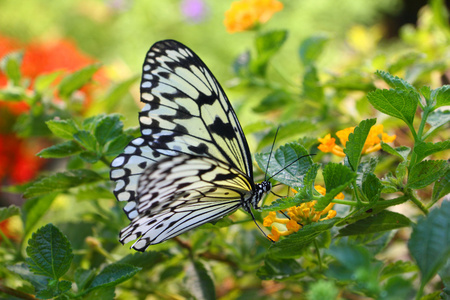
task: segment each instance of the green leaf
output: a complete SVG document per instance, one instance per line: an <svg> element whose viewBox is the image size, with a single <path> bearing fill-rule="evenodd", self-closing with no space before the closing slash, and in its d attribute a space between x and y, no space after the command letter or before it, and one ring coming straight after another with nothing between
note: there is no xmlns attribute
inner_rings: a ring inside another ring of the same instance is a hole
<svg viewBox="0 0 450 300"><path fill-rule="evenodd" d="M407 217L398 213L393 212L385 210L378 213L368 217L346 226L339 231L339 236L361 235L375 233L379 232L388 231L400 228L410 226L411 222Z"/></svg>
<svg viewBox="0 0 450 300"><path fill-rule="evenodd" d="M334 219L326 220L304 226L302 229L295 233L288 236L281 240L277 242L272 244L268 250L267 254L269 258L276 259L298 258L303 255L302 250L303 250L312 243L317 236L333 227L333 226L339 219L335 217Z"/></svg>
<svg viewBox="0 0 450 300"><path fill-rule="evenodd" d="M24 197L29 198L43 195L54 192L59 192L64 191L70 188L103 180L103 178L97 173L93 171L85 169L78 169L61 173L57 173L53 175L46 177L35 182L29 187L27 189L24 194Z"/></svg>
<svg viewBox="0 0 450 300"><path fill-rule="evenodd" d="M109 115L100 120L97 125L94 131L95 137L100 145L103 146L105 143L114 139L122 133L123 128L123 124L120 119L120 115L114 114L113 115Z"/></svg>
<svg viewBox="0 0 450 300"><path fill-rule="evenodd" d="M72 136L79 131L78 127L75 122L71 119L61 120L53 119L55 120L50 120L46 122L46 124L50 130L55 136L70 140L74 137Z"/></svg>
<svg viewBox="0 0 450 300"><path fill-rule="evenodd" d="M64 99L66 99L70 97L72 93L79 89L89 82L100 67L99 63L98 64L90 65L64 77L61 81L58 88L59 90L59 96Z"/></svg>
<svg viewBox="0 0 450 300"><path fill-rule="evenodd" d="M448 124L450 123L450 111L442 111L438 110L431 113L430 113L426 121L432 127L428 129L428 130L424 136L424 140L425 139L431 135L435 130L439 128L443 125Z"/></svg>
<svg viewBox="0 0 450 300"><path fill-rule="evenodd" d="M281 109L287 104L292 102L293 101L291 95L289 95L286 91L282 90L275 90L265 97L262 100L257 106L253 108L253 111L259 113L276 110Z"/></svg>
<svg viewBox="0 0 450 300"><path fill-rule="evenodd" d="M394 148L393 148L389 145L383 142L381 144L382 149L390 154L394 155L400 158L401 158L402 161L406 161L410 152L411 152L411 148L410 148L406 146L402 146Z"/></svg>
<svg viewBox="0 0 450 300"><path fill-rule="evenodd" d="M17 263L19 264L11 265L6 265L6 268L10 271L16 274L17 274L23 279L31 283L37 292L38 291L39 291L47 288L48 282L50 278L45 276L39 275L37 275L31 272L29 267L27 264L23 263Z"/></svg>
<svg viewBox="0 0 450 300"><path fill-rule="evenodd" d="M390 277L407 273L413 272L417 272L418 268L417 267L413 262L409 261L403 261L399 260L392 263L387 264L383 269L381 275L380 280L384 280Z"/></svg>
<svg viewBox="0 0 450 300"><path fill-rule="evenodd" d="M169 257L166 253L153 251L146 251L148 252L130 254L121 259L118 263L132 265L136 267L141 267L142 269L149 270L165 260Z"/></svg>
<svg viewBox="0 0 450 300"><path fill-rule="evenodd" d="M417 90L413 86L403 79L400 78L396 76L394 76L389 73L384 71L378 70L375 74L385 81L391 88L395 89L399 89L407 92L411 91L415 91Z"/></svg>
<svg viewBox="0 0 450 300"><path fill-rule="evenodd" d="M445 140L447 141L436 142L438 143L434 143L428 142L430 143L421 142L417 143L414 147L414 151L417 155L416 161L421 161L426 157L437 152L438 152L450 149L450 140Z"/></svg>
<svg viewBox="0 0 450 300"><path fill-rule="evenodd" d="M51 146L42 150L38 153L36 155L43 158L60 158L74 155L79 153L83 151L83 149L79 144L74 141L67 141L62 143Z"/></svg>
<svg viewBox="0 0 450 300"><path fill-rule="evenodd" d="M95 152L98 150L96 138L90 132L83 130L81 130L73 135L74 139L77 141L84 147L88 150Z"/></svg>
<svg viewBox="0 0 450 300"><path fill-rule="evenodd" d="M201 261L197 260L190 263L186 271L186 286L189 291L195 299L204 300L212 299L216 299L214 283L210 275Z"/></svg>
<svg viewBox="0 0 450 300"><path fill-rule="evenodd" d="M322 210L341 192L356 178L356 174L350 171L348 168L341 164L333 163L328 163L325 167L323 171L323 175L326 189L326 195L320 198L314 208L318 211Z"/></svg>
<svg viewBox="0 0 450 300"><path fill-rule="evenodd" d="M425 54L416 52L409 52L403 55L402 55L396 59L394 63L390 65L388 69L390 73L396 73L407 68L408 67L413 65L417 65L419 61L423 61L424 57L425 59Z"/></svg>
<svg viewBox="0 0 450 300"><path fill-rule="evenodd" d="M120 100L124 98L128 94L131 87L139 78L138 76L133 76L131 78L119 83L112 85L110 89L108 91L105 97L98 102L103 106L104 111L108 112L114 109L117 105Z"/></svg>
<svg viewBox="0 0 450 300"><path fill-rule="evenodd" d="M438 180L436 182L433 189L432 200L435 201L439 200L441 198L450 193L450 170L447 170L444 176L443 176Z"/></svg>
<svg viewBox="0 0 450 300"><path fill-rule="evenodd" d="M399 163L395 171L395 174L397 178L398 182L403 182L403 181L405 177L407 172L407 168L409 163L408 161L401 161L403 162Z"/></svg>
<svg viewBox="0 0 450 300"><path fill-rule="evenodd" d="M437 180L444 175L447 170L448 165L446 161L442 160L426 160L428 161L423 161L418 164L414 165L409 174L408 178L407 187L414 189L420 189L425 187Z"/></svg>
<svg viewBox="0 0 450 300"><path fill-rule="evenodd" d="M305 270L296 259L284 259L280 260L276 259L266 258L264 261L264 265L259 268L256 274L260 279L265 280L281 280L287 278L292 278L294 275L297 279L297 275L306 274Z"/></svg>
<svg viewBox="0 0 450 300"><path fill-rule="evenodd" d="M6 75L10 81L12 81L15 86L19 86L20 85L21 73L20 68L22 63L23 57L23 52L18 51L20 52L12 52L3 57L0 62L0 68Z"/></svg>
<svg viewBox="0 0 450 300"><path fill-rule="evenodd" d="M64 280L62 281L50 281L50 284L44 289L37 291L36 296L36 298L41 299L52 299L58 296L71 289L72 285L72 282Z"/></svg>
<svg viewBox="0 0 450 300"><path fill-rule="evenodd" d="M72 261L73 257L72 249L69 241L59 230L59 229L51 224L47 224L46 226L42 227L35 233L33 233L32 237L28 242L28 247L26 248L26 252L29 257L26 260L30 267L30 269L34 274L46 276L56 280L63 276L68 270Z"/></svg>
<svg viewBox="0 0 450 300"><path fill-rule="evenodd" d="M424 286L438 271L450 257L450 201L444 201L439 209L437 206L435 209L431 210L427 217L423 217L418 220L417 225L413 226L413 230L408 245L409 250L419 267L422 276L421 285Z"/></svg>
<svg viewBox="0 0 450 300"><path fill-rule="evenodd" d="M383 186L381 182L374 173L368 173L364 175L364 179L362 183L362 191L366 198L370 203L374 203L378 201L380 197L381 192L383 188Z"/></svg>
<svg viewBox="0 0 450 300"><path fill-rule="evenodd" d="M124 149L129 143L133 138L133 136L129 135L121 134L108 143L106 146L104 153L105 156L116 156L122 153Z"/></svg>
<svg viewBox="0 0 450 300"><path fill-rule="evenodd" d="M401 90L379 90L369 92L367 96L369 101L375 108L381 112L386 114L400 119L407 123L408 125L412 126L419 99L418 93L411 91L409 92Z"/></svg>
<svg viewBox="0 0 450 300"><path fill-rule="evenodd" d="M319 78L317 74L317 71L314 65L311 65L306 67L303 79L303 96L308 99L318 102L323 102L325 98L324 91L324 90L319 80Z"/></svg>
<svg viewBox="0 0 450 300"><path fill-rule="evenodd" d="M80 291L84 290L86 286L88 286L92 281L95 276L95 272L96 271L92 270L81 269L80 268L75 271L75 275L74 279L78 289Z"/></svg>
<svg viewBox="0 0 450 300"><path fill-rule="evenodd" d="M1 222L15 215L19 215L20 213L20 208L14 205L10 205L7 207L1 207L0 210L0 222Z"/></svg>
<svg viewBox="0 0 450 300"><path fill-rule="evenodd" d="M56 193L51 193L41 197L37 197L27 200L24 204L22 208L23 213L22 214L22 220L24 224L24 237L33 229L36 224L41 218L49 209L51 205L56 197Z"/></svg>
<svg viewBox="0 0 450 300"><path fill-rule="evenodd" d="M34 87L37 92L42 93L49 89L52 83L54 83L57 78L62 74L62 71L57 71L48 74L44 74L37 77L34 82Z"/></svg>
<svg viewBox="0 0 450 300"><path fill-rule="evenodd" d="M449 106L450 104L450 85L445 85L432 91L431 96L434 105L434 109L444 106Z"/></svg>
<svg viewBox="0 0 450 300"><path fill-rule="evenodd" d="M354 171L358 170L358 167L362 153L363 147L372 126L376 123L376 119L368 119L360 122L360 123L354 130L354 132L349 135L344 152L348 156L348 161L350 165Z"/></svg>
<svg viewBox="0 0 450 300"><path fill-rule="evenodd" d="M102 288L112 287L117 285L129 279L135 275L135 274L141 270L141 268L135 267L131 265L127 264L119 263L115 263L107 266L94 278L89 286L80 296L92 291L96 289Z"/></svg>
<svg viewBox="0 0 450 300"><path fill-rule="evenodd" d="M272 31L258 35L255 40L256 45L257 57L255 61L255 68L256 73L260 75L264 75L266 71L268 63L272 56L276 54L284 43L287 37L287 30L275 30L277 31Z"/></svg>
<svg viewBox="0 0 450 300"><path fill-rule="evenodd" d="M273 177L276 180L290 186L302 186L304 177L312 164L312 160L305 148L301 145L294 143L289 143L274 151L270 160L268 171L266 170L269 159L269 153L259 153L255 155L256 160L261 169L269 175L279 173ZM284 168L290 164L290 167ZM299 159L300 157L304 158Z"/></svg>
<svg viewBox="0 0 450 300"><path fill-rule="evenodd" d="M367 92L372 91L376 88L373 83L373 79L365 73L356 71L353 71L342 74L340 73L338 76L330 74L328 75L332 78L322 85L325 87L330 87L335 89L339 91L343 90L356 91L362 91Z"/></svg>
<svg viewBox="0 0 450 300"><path fill-rule="evenodd" d="M297 118L297 119L290 121L285 122L280 125L280 129L277 136L277 141L282 141L280 140L287 139L292 140L297 136L299 137L305 134L303 132L308 132L316 130L316 125L309 119L301 119ZM259 151L263 148L269 145L272 145L276 131L276 128L272 127L272 128L261 140L258 145L257 150ZM266 128L271 126L263 125L268 123L266 122L262 123L257 123L251 124L254 126L247 126L245 132L251 132L250 129L254 132L261 131Z"/></svg>
<svg viewBox="0 0 450 300"><path fill-rule="evenodd" d="M316 62L318 58L322 53L325 46L329 39L327 35L318 35L312 36L307 38L303 40L299 48L299 55L302 62L305 66L310 65Z"/></svg>

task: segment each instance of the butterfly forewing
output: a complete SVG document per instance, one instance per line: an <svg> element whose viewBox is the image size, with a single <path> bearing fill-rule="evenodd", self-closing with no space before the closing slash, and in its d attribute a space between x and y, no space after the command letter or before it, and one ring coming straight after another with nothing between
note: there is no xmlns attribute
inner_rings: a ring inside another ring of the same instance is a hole
<svg viewBox="0 0 450 300"><path fill-rule="evenodd" d="M225 94L215 78L200 58L184 45L174 41L163 41L154 45L147 54L143 69L141 88L142 101L146 104L140 115L141 130L143 137L147 137L152 146L163 154L174 155L181 153L212 157L228 163L235 168L252 177L251 159L248 146L239 123L231 106Z"/></svg>

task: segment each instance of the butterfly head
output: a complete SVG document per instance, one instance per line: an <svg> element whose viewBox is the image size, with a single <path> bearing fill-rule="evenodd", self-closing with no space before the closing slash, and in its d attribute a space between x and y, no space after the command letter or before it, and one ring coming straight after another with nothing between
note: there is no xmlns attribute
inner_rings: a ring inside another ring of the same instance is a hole
<svg viewBox="0 0 450 300"><path fill-rule="evenodd" d="M263 196L271 190L272 186L270 182L268 181L264 181L260 183L258 183L256 184L253 196L251 200L251 205L252 205L254 209L259 209L258 203L259 203Z"/></svg>

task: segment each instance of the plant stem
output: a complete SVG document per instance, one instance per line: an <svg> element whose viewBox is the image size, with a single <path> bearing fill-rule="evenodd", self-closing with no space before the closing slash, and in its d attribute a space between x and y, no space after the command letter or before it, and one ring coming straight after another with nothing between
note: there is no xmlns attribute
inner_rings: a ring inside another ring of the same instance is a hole
<svg viewBox="0 0 450 300"><path fill-rule="evenodd" d="M21 299L32 300L36 299L33 295L25 293L21 291L17 290L7 287L0 283L0 292L2 292L6 294L11 295L17 298Z"/></svg>
<svg viewBox="0 0 450 300"><path fill-rule="evenodd" d="M317 241L318 240L314 239L314 245L317 255L319 267L320 272L321 271L323 270L321 257L320 252L319 245L318 247Z"/></svg>
<svg viewBox="0 0 450 300"><path fill-rule="evenodd" d="M407 195L408 195L412 202L426 215L428 215L429 211L428 210L420 200L416 198L412 190L407 190L406 196Z"/></svg>

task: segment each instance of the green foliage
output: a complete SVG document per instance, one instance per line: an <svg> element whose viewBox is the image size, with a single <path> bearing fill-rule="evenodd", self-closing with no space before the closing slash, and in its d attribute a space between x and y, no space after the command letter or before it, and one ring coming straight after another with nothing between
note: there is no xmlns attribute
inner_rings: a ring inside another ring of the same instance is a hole
<svg viewBox="0 0 450 300"><path fill-rule="evenodd" d="M422 10L418 27L404 26L394 45L376 40L369 28L365 28L371 49L359 50L350 36L354 27L345 27L340 34L305 33L277 25L268 30L262 23L252 32L219 39L215 27L185 26L197 36L212 38L203 49L195 47L196 39L180 34L186 43L204 59L223 84L242 124L259 169L255 170L254 180L271 179L275 196L269 195L254 214L260 225L269 212L286 222L273 224L283 235L273 244L256 229L251 218L242 212L204 225L142 253L132 253L118 242L118 232L130 223L112 194L113 186L109 179L110 162L140 133L136 122L138 109L133 106L130 90L134 93L143 54L135 51L148 47L149 39L142 39L150 25L148 18L140 19L139 26L123 18L125 11L108 8L108 15L117 19L110 38L98 34L98 39L86 39L86 33L104 31L91 29L98 25L80 24L80 28L63 27L83 40L83 47L102 55L100 61L114 61L114 56L124 54L128 67L120 66L119 73L126 69L135 73L91 95L92 103L85 106L84 86L89 83L104 85L94 80L94 74L105 69L97 63L70 72L61 70L45 72L33 78L26 78L22 67L24 51L12 52L1 59L0 69L7 83L0 88L0 104L23 101L30 109L15 118L2 114L10 131L30 144L44 140L36 155L48 163L38 177L22 185L3 187L8 192L23 195L24 205L0 208L0 262L0 298L12 297L27 299L137 299L145 298L228 299L330 299L363 297L377 299L432 299L450 296L449 231L450 205L446 197L450 192L450 169L448 165L450 110L450 85L442 85L448 78L448 49L450 29L443 1L433 0ZM319 151L317 139L337 130L356 126L343 148L343 158ZM371 128L382 120L387 130L398 135L394 145L380 141L380 151L363 154ZM380 16L373 15L379 3L365 4L356 15L368 24ZM304 209L303 219L294 221L302 228L295 232L285 225L292 207ZM154 3L165 19L179 10L174 1ZM116 37L117 28L130 28L140 39L123 42ZM406 255L389 257L392 245L407 244ZM327 9L318 18L321 26L330 14L340 14L340 9ZM236 53L241 53L232 64L235 78L227 82L229 63ZM294 27L306 20L289 19L283 24ZM291 13L303 3L285 3ZM7 226L18 223L19 231L9 232ZM137 3L126 8L135 11L145 5ZM51 9L69 4L56 2L49 5ZM279 125L275 147L270 151ZM321 195L319 185L325 187L326 193ZM413 230L409 239L403 232ZM332 20L330 26L343 26ZM223 3L212 4L226 9ZM211 22L223 21L215 16ZM206 44L203 38L196 43ZM416 210L406 212L413 205Z"/></svg>

